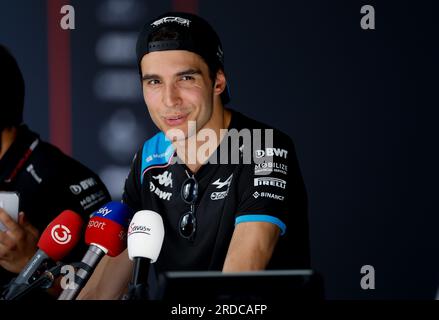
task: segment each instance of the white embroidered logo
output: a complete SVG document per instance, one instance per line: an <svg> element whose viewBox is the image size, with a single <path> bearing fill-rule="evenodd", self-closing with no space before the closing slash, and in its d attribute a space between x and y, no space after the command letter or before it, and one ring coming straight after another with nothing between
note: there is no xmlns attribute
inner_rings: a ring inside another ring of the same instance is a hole
<svg viewBox="0 0 439 320"><path fill-rule="evenodd" d="M233 175L233 172L229 177L228 179L223 182L220 181L220 178L211 184L214 185L215 185L217 189L221 189L227 186L227 190L226 191L216 192L212 192L210 197L212 201L213 200L220 200L225 198L228 194Z"/></svg>
<svg viewBox="0 0 439 320"><path fill-rule="evenodd" d="M156 27L164 23L177 23L184 26L189 27L191 21L187 19L184 18L171 16L166 16L168 17L164 17L158 20L157 20L150 25L152 25L155 27Z"/></svg>
<svg viewBox="0 0 439 320"><path fill-rule="evenodd" d="M262 178L254 178L254 186L273 186L284 189L286 188L286 181L281 179L269 177L264 177Z"/></svg>
<svg viewBox="0 0 439 320"><path fill-rule="evenodd" d="M229 188L232 180L233 174L233 172L229 177L228 179L223 182L220 181L221 178L217 179L216 181L212 183L212 185L216 185L218 190L219 189L220 189L227 185L228 189Z"/></svg>
<svg viewBox="0 0 439 320"><path fill-rule="evenodd" d="M37 174L32 164L30 164L27 168L27 170L32 176L39 185L42 181L42 180Z"/></svg>
<svg viewBox="0 0 439 320"><path fill-rule="evenodd" d="M173 185L172 174L173 173L166 171L165 172L159 175L155 176L153 176L153 179L158 180L158 181L160 185L164 185L166 187L170 186L172 189Z"/></svg>
<svg viewBox="0 0 439 320"><path fill-rule="evenodd" d="M157 187L150 181L150 190L151 192L156 194L159 198L165 200L170 201L171 197L172 197L172 193L170 192L166 192L161 190Z"/></svg>

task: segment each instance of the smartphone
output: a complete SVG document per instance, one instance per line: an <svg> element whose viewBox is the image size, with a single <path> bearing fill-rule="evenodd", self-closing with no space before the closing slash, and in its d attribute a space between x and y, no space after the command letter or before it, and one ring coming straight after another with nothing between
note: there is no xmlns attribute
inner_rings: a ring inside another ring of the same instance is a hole
<svg viewBox="0 0 439 320"><path fill-rule="evenodd" d="M19 203L19 197L18 193L14 192L10 192L0 191L0 208L1 208L13 219L17 222L18 221ZM7 229L0 221L0 230L2 231L6 231Z"/></svg>

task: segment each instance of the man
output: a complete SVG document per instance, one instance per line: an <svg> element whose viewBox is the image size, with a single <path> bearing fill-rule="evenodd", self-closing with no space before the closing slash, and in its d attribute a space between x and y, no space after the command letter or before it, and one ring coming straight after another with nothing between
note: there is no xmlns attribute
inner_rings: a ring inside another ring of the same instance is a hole
<svg viewBox="0 0 439 320"><path fill-rule="evenodd" d="M109 193L97 175L78 162L62 153L59 149L41 140L39 136L23 124L23 111L25 90L23 77L15 60L5 47L0 44L0 91L1 95L0 120L0 192L5 191L17 192L19 196L19 207L20 213L18 221L14 221L5 211L0 209L0 222L8 229L0 232L0 287L6 284L19 273L36 251L39 236L48 224L64 210L69 209L81 214L85 223L93 211L110 201ZM83 246L82 251L77 253L83 255L85 251Z"/></svg>
<svg viewBox="0 0 439 320"><path fill-rule="evenodd" d="M195 15L183 13L167 13L144 25L137 42L137 55L144 97L150 116L160 132L146 142L137 153L125 184L123 201L135 211L145 209L154 210L164 218L165 237L160 256L155 264L156 272L175 270L221 270L225 272L272 269L310 268L306 194L291 139L284 134L223 106L230 100L224 70L222 46L216 33L207 22ZM118 299L126 290L132 267L126 252L115 258L104 258L79 298L86 299ZM273 145L268 144L269 137L254 135L264 142L253 150L251 144L231 133L243 130L255 132L271 132ZM232 163L233 151L228 142L238 142L241 163ZM266 161L242 163L248 151L255 158Z"/></svg>

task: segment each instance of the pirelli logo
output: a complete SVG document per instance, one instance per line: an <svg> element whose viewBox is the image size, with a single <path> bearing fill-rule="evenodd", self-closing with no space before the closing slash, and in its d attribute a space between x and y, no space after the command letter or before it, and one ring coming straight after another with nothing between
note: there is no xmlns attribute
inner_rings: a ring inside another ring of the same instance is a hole
<svg viewBox="0 0 439 320"><path fill-rule="evenodd" d="M262 177L260 178L254 178L254 186L273 186L284 189L286 188L286 181L278 178L266 177Z"/></svg>

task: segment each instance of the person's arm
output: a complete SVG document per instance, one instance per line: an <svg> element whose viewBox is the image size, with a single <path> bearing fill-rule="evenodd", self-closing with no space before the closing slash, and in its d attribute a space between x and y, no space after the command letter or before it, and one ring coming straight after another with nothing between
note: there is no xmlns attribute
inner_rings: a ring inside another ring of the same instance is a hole
<svg viewBox="0 0 439 320"><path fill-rule="evenodd" d="M272 255L275 246L279 237L280 230L276 225L265 222L248 222L238 224L235 228L229 247L223 268L223 272L232 272L247 271L264 270L266 267Z"/></svg>
<svg viewBox="0 0 439 320"><path fill-rule="evenodd" d="M98 265L87 283L78 296L77 300L119 300L127 290L133 268L132 261L129 260L127 250L126 250L116 257L105 256Z"/></svg>
<svg viewBox="0 0 439 320"><path fill-rule="evenodd" d="M269 268L289 268L294 266L294 258L300 260L305 253L300 249L307 240L300 234L305 234L305 230L297 230L297 228L308 227L300 223L306 216L306 195L292 140L283 134L276 132L273 139L277 152L269 156L265 156L256 163L245 165L238 176L234 177L238 186L238 193L241 197L235 215L235 226L223 267L223 272L262 270ZM260 151L269 149L262 144Z"/></svg>

